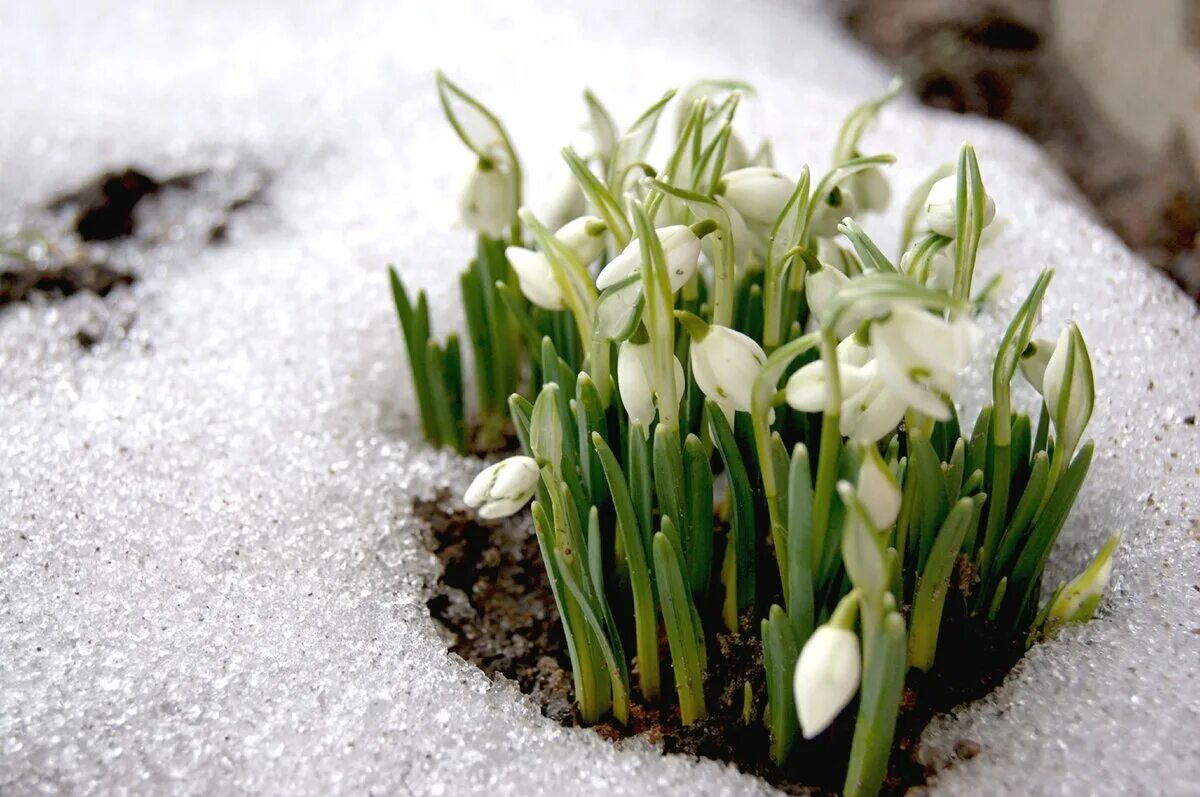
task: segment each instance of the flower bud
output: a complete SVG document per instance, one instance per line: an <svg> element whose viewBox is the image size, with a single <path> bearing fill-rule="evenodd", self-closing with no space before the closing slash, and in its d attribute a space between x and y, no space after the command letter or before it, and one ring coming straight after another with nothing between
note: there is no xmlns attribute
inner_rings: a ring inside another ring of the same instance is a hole
<svg viewBox="0 0 1200 797"><path fill-rule="evenodd" d="M894 524L899 514L901 503L901 490L894 476L883 461L875 446L866 446L864 458L859 471L856 493L876 531L886 531Z"/></svg>
<svg viewBox="0 0 1200 797"><path fill-rule="evenodd" d="M539 479L539 472L535 461L527 456L513 456L488 467L476 476L464 494L463 500L468 507L477 508L480 518L491 519L511 516L521 509L533 496Z"/></svg>
<svg viewBox="0 0 1200 797"><path fill-rule="evenodd" d="M1043 395L1053 423L1056 436L1056 448L1061 448L1068 456L1075 450L1090 419L1094 403L1094 384L1090 357L1081 333L1072 322L1062 333L1047 363L1042 380Z"/></svg>
<svg viewBox="0 0 1200 797"><path fill-rule="evenodd" d="M854 697L858 689L861 676L861 655L859 639L853 631L828 623L816 629L805 644L795 664L793 689L798 717L804 738L811 739L823 732Z"/></svg>
<svg viewBox="0 0 1200 797"><path fill-rule="evenodd" d="M603 253L606 247L607 226L599 217L585 215L574 219L561 226L555 233L555 238L571 250L584 265L592 263Z"/></svg>
<svg viewBox="0 0 1200 797"><path fill-rule="evenodd" d="M1047 623L1057 623L1082 622L1091 619L1110 581L1112 572L1112 557L1120 538L1119 534L1110 538L1087 569L1066 585L1058 595L1047 616Z"/></svg>
<svg viewBox="0 0 1200 797"><path fill-rule="evenodd" d="M664 253L671 290L676 292L696 273L701 247L701 241L687 225L673 225L656 229ZM641 243L635 238L627 247L603 268L596 280L597 289L604 290L641 270Z"/></svg>
<svg viewBox="0 0 1200 797"><path fill-rule="evenodd" d="M727 410L749 412L751 408L751 400L753 384L767 357L757 342L742 333L728 327L712 325L703 336L693 334L690 358L697 385L707 397Z"/></svg>
<svg viewBox="0 0 1200 797"><path fill-rule="evenodd" d="M831 304L836 295L850 280L845 274L835 268L825 265L821 270L806 272L804 281L808 304L810 312L820 326L824 329L831 320L830 313Z"/></svg>
<svg viewBox="0 0 1200 797"><path fill-rule="evenodd" d="M507 228L514 221L516 213L514 180L508 167L498 162L480 158L477 162L460 196L459 204L460 216L465 225L476 231L495 238L502 238Z"/></svg>
<svg viewBox="0 0 1200 797"><path fill-rule="evenodd" d="M548 310L560 310L564 308L564 298L560 287L554 278L551 266L545 254L524 248L511 246L506 248L505 254L517 277L521 292L531 303Z"/></svg>
<svg viewBox="0 0 1200 797"><path fill-rule="evenodd" d="M820 199L809 223L809 232L816 237L832 237L838 234L837 228L844 218L854 216L857 211L856 199L850 191L844 191L835 185L825 196Z"/></svg>
<svg viewBox="0 0 1200 797"><path fill-rule="evenodd" d="M930 230L940 235L951 238L955 237L957 222L957 176L952 175L937 181L931 188L925 202L926 221ZM985 195L984 228L993 222L996 211L995 204L991 197Z"/></svg>
<svg viewBox="0 0 1200 797"><path fill-rule="evenodd" d="M795 183L777 170L769 167L750 167L725 173L718 185L717 193L724 196L729 202L747 221L767 225L773 225L795 190Z"/></svg>
<svg viewBox="0 0 1200 797"><path fill-rule="evenodd" d="M1039 394L1043 392L1044 376L1048 365L1055 349L1055 342L1044 339L1032 339L1020 357L1019 365L1022 375Z"/></svg>
<svg viewBox="0 0 1200 797"><path fill-rule="evenodd" d="M631 423L648 428L655 416L654 387L654 353L649 343L638 344L626 340L619 348L617 362L617 378L620 397ZM673 357L674 375L676 395L682 395L685 388L685 379L682 365L678 359Z"/></svg>

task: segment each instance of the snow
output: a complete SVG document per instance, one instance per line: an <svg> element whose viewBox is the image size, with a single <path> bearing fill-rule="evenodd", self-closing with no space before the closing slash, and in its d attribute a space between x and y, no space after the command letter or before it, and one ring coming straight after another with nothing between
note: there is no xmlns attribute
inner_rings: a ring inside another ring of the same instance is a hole
<svg viewBox="0 0 1200 797"><path fill-rule="evenodd" d="M720 764L661 756L640 740L619 748L586 731L559 728L514 689L449 656L423 605L434 562L419 544L410 502L446 486L459 495L480 463L429 451L419 442L404 354L386 289L384 265L393 261L411 283L428 288L440 330L459 324L455 276L471 251L471 235L453 226L456 187L470 162L439 116L431 73L438 66L501 112L532 172L532 196L548 197L566 173L555 154L585 117L578 91L589 84L627 123L665 87L708 76L739 76L757 85L765 102L748 118L773 138L782 167L824 166L842 113L884 87L889 77L810 3L456 2L383 4L71 3L6 4L0 35L0 227L57 222L41 205L108 169L133 164L158 175L210 168L219 182L239 170L268 174L266 205L233 218L227 244L205 245L212 198L200 191L193 210L148 205L142 224L161 244L118 244L112 255L141 276L133 290L0 311L0 481L6 494L0 545L0 792L39 793L556 794L746 794L770 789ZM983 259L981 279L1001 268L1013 290L987 322L997 328L1043 265L1057 268L1042 328L1048 337L1074 317L1090 343L1100 395L1091 432L1099 444L1092 475L1050 566L1057 578L1075 574L1111 532L1123 532L1111 592L1097 620L1036 647L993 697L936 722L925 738L930 756L948 760L960 739L978 741L983 752L940 775L934 793L1200 794L1200 633L1200 429L1182 421L1200 411L1196 310L1095 222L1057 171L1025 140L987 123L935 114L901 102L866 141L901 156L894 177L902 194L971 138L1007 228ZM894 241L897 211L865 225ZM89 351L74 340L80 328L100 337ZM966 398L978 404L985 379L975 378Z"/></svg>

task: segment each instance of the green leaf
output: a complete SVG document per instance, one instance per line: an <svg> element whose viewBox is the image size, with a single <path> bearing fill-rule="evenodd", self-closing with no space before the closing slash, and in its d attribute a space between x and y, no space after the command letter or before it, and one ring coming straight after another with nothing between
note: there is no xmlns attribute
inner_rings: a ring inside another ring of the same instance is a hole
<svg viewBox="0 0 1200 797"><path fill-rule="evenodd" d="M770 757L778 767L784 763L793 745L798 724L793 694L793 673L800 649L791 624L783 610L777 605L772 605L768 618L762 621L761 630L769 709L767 716L767 725L770 735Z"/></svg>
<svg viewBox="0 0 1200 797"><path fill-rule="evenodd" d="M533 406L530 424L530 447L539 465L545 464L557 472L561 471L563 452L563 430L559 412L559 386L552 382L544 385L539 393Z"/></svg>
<svg viewBox="0 0 1200 797"><path fill-rule="evenodd" d="M813 570L817 563L812 547L812 524L813 488L810 463L807 450L803 444L797 444L793 450L788 476L788 499L787 506L788 528L788 612L798 645L803 645L814 629L816 617Z"/></svg>
<svg viewBox="0 0 1200 797"><path fill-rule="evenodd" d="M904 619L893 610L885 615L875 639L864 647L868 652L865 662L859 709L852 742L849 765L843 790L845 797L872 797L877 794L886 776L904 684L906 652Z"/></svg>
<svg viewBox="0 0 1200 797"><path fill-rule="evenodd" d="M410 301L406 290L395 269L389 265L388 269L390 288L407 349L414 390L417 397L419 415L424 436L432 444L439 444L437 421L433 414L433 407L429 384L427 380L426 349L429 338L429 331L427 327L422 327L419 319ZM424 296L423 292L418 294L420 302Z"/></svg>
<svg viewBox="0 0 1200 797"><path fill-rule="evenodd" d="M706 404L710 433L724 463L732 501L729 549L733 558L732 584L726 580L726 589L736 596L735 606L738 614L753 602L756 587L755 582L756 532L754 502L748 473L732 430L721 409L709 399ZM726 615L725 620L730 631L737 631L737 618Z"/></svg>
<svg viewBox="0 0 1200 797"><path fill-rule="evenodd" d="M937 535L924 569L920 575L911 613L911 632L908 639L908 664L926 673L933 666L946 595L953 568L975 510L976 499L964 498L958 501L950 512Z"/></svg>
<svg viewBox="0 0 1200 797"><path fill-rule="evenodd" d="M1088 442L1081 449L1054 488L1048 500L1034 522L1032 530L1014 565L1009 580L1009 591L1021 603L1014 605L1019 617L1027 616L1031 604L1036 602L1037 592L1049 553L1062 529L1090 467L1095 444Z"/></svg>
<svg viewBox="0 0 1200 797"><path fill-rule="evenodd" d="M700 635L693 624L696 615L678 552L664 533L660 532L654 536L653 547L655 570L680 707L682 724L688 726L704 716L706 712L704 689L705 674L701 665L703 657L697 646L697 639Z"/></svg>
<svg viewBox="0 0 1200 797"><path fill-rule="evenodd" d="M657 624L651 577L647 560L649 555L640 532L640 525L620 466L610 448L601 435L594 433L592 439L609 487L616 515L617 533L621 539L628 569L632 594L640 692L645 700L653 701L660 691Z"/></svg>
<svg viewBox="0 0 1200 797"><path fill-rule="evenodd" d="M702 595L707 591L712 567L713 541L713 479L708 453L700 439L694 434L689 434L684 443L684 468L688 499L686 505L687 526L684 530L687 542L691 589L694 595Z"/></svg>
<svg viewBox="0 0 1200 797"><path fill-rule="evenodd" d="M645 302L640 272L630 275L602 292L596 304L593 336L614 341L623 341L629 338L635 331L644 314Z"/></svg>

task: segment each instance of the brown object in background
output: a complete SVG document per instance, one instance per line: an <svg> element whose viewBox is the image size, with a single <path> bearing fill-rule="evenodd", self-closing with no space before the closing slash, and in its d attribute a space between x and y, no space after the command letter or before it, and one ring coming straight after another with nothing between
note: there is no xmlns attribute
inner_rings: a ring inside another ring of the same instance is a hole
<svg viewBox="0 0 1200 797"><path fill-rule="evenodd" d="M1200 298L1200 184L1183 140L1174 141L1163 156L1152 157L1119 133L1106 121L1053 45L1053 25L1046 0L987 0L975 4L950 0L838 0L842 19L854 34L899 69L924 104L961 113L972 113L1004 121L1039 142L1095 206L1102 219L1134 250L1154 266L1165 271L1194 298Z"/></svg>

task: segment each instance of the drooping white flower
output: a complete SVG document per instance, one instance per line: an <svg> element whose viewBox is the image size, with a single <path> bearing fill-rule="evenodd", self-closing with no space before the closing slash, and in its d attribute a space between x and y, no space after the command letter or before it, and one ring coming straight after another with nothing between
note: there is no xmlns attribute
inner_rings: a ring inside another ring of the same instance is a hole
<svg viewBox="0 0 1200 797"><path fill-rule="evenodd" d="M1022 375L1040 394L1043 390L1045 372L1055 349L1054 341L1039 338L1031 340L1020 358L1019 365Z"/></svg>
<svg viewBox="0 0 1200 797"><path fill-rule="evenodd" d="M516 275L522 294L534 304L548 310L561 310L564 306L564 298L560 287L554 278L552 269L548 260L544 253L520 247L509 246L505 249L506 256Z"/></svg>
<svg viewBox="0 0 1200 797"><path fill-rule="evenodd" d="M854 196L858 208L866 212L881 212L887 209L891 196L890 184L884 171L878 167L870 167L853 175L849 180L850 189Z"/></svg>
<svg viewBox="0 0 1200 797"><path fill-rule="evenodd" d="M803 366L790 376L785 386L785 394L788 404L796 410L804 412L819 412L825 410L827 399L827 384L825 363L821 360L816 360ZM864 368L870 358L870 351L856 342L853 337L848 337L837 346L839 384L843 400L859 392L871 378L871 371Z"/></svg>
<svg viewBox="0 0 1200 797"><path fill-rule="evenodd" d="M712 325L703 337L693 335L690 358L697 385L705 395L726 410L750 412L753 384L766 359L763 349L751 338L740 332L724 326Z"/></svg>
<svg viewBox="0 0 1200 797"><path fill-rule="evenodd" d="M756 166L726 172L719 182L717 193L724 196L729 202L747 221L772 226L795 189L795 182L773 168Z"/></svg>
<svg viewBox="0 0 1200 797"><path fill-rule="evenodd" d="M842 435L864 444L873 444L897 428L907 409L907 405L877 374L877 363L873 359L862 368L867 378L864 385L856 392L845 397L840 418L840 430Z"/></svg>
<svg viewBox="0 0 1200 797"><path fill-rule="evenodd" d="M972 322L964 316L948 322L927 310L904 304L896 304L888 316L872 325L871 338L878 373L888 388L908 405L937 420L947 420L951 415L942 397L952 393L957 385L957 374L967 365L978 333Z"/></svg>
<svg viewBox="0 0 1200 797"><path fill-rule="evenodd" d="M809 230L814 237L832 237L838 234L837 227L846 217L853 217L857 211L856 197L849 191L835 186L825 196L818 199L818 203L809 223Z"/></svg>
<svg viewBox="0 0 1200 797"><path fill-rule="evenodd" d="M1062 333L1047 364L1043 378L1043 395L1053 423L1056 436L1056 446L1068 454L1074 451L1090 419L1094 403L1094 384L1090 357L1081 333L1072 322Z"/></svg>
<svg viewBox="0 0 1200 797"><path fill-rule="evenodd" d="M811 739L823 732L854 697L858 689L861 677L861 653L859 639L853 631L826 623L816 629L805 644L796 662L793 687L797 713L804 738Z"/></svg>
<svg viewBox="0 0 1200 797"><path fill-rule="evenodd" d="M573 252L580 262L586 265L596 260L605 251L607 226L603 220L597 217L585 215L574 219L561 226L555 233L555 238Z"/></svg>
<svg viewBox="0 0 1200 797"><path fill-rule="evenodd" d="M527 456L512 456L488 467L476 476L464 494L463 500L468 507L477 508L480 518L491 519L511 516L521 509L533 496L540 475L535 460Z"/></svg>
<svg viewBox="0 0 1200 797"><path fill-rule="evenodd" d="M617 365L618 388L622 403L632 423L648 428L655 416L654 385L653 375L654 365L653 349L649 343L640 344L624 341L618 350ZM676 395L681 395L686 386L683 368L678 358L673 358Z"/></svg>
<svg viewBox="0 0 1200 797"><path fill-rule="evenodd" d="M810 312L820 326L824 329L830 321L830 307L835 296L851 280L835 267L825 266L819 270L806 272L804 279L806 296Z"/></svg>
<svg viewBox="0 0 1200 797"><path fill-rule="evenodd" d="M497 238L501 238L514 219L517 209L515 205L515 188L511 171L504 163L480 158L470 174L459 199L460 217L466 226L478 232Z"/></svg>
<svg viewBox="0 0 1200 797"><path fill-rule="evenodd" d="M952 238L956 236L957 214L957 176L951 175L938 181L931 187L925 203L926 222L930 230L940 235ZM990 196L985 195L984 222L985 229L994 220L996 211L995 203Z"/></svg>
<svg viewBox="0 0 1200 797"><path fill-rule="evenodd" d="M882 531L889 529L898 517L901 505L901 490L894 476L883 461L876 446L865 446L864 458L860 468L855 492L875 530Z"/></svg>
<svg viewBox="0 0 1200 797"><path fill-rule="evenodd" d="M701 241L687 225L673 225L656 230L663 249L671 290L676 292L696 273L701 248ZM603 290L640 271L641 267L641 243L635 238L627 247L603 268L596 280L597 289Z"/></svg>
<svg viewBox="0 0 1200 797"><path fill-rule="evenodd" d="M537 306L550 310L561 310L564 306L564 297L545 253L520 247L510 246L505 249L506 256L516 274L522 294ZM555 233L555 237L576 255L580 262L586 264L596 259L604 250L606 227L603 221L594 216L583 216L566 223Z"/></svg>

